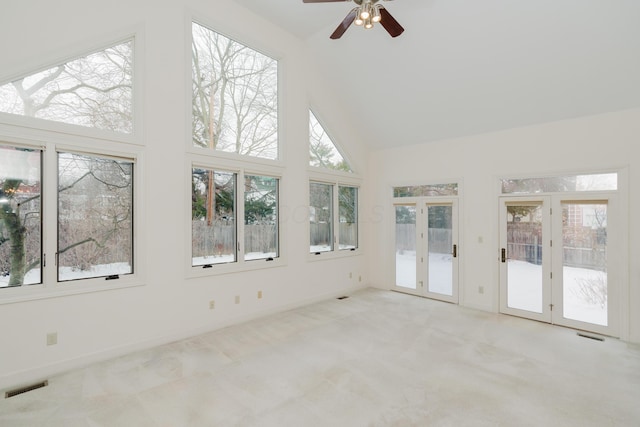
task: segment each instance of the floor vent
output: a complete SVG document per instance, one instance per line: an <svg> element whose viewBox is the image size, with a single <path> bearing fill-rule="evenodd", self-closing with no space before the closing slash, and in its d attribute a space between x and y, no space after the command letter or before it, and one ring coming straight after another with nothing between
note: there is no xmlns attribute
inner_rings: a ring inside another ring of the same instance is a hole
<svg viewBox="0 0 640 427"><path fill-rule="evenodd" d="M341 296L336 298L339 300L341 300L349 298L348 296Z"/></svg>
<svg viewBox="0 0 640 427"><path fill-rule="evenodd" d="M45 381L34 384L20 388L5 392L5 399L9 398L28 392L41 388L45 387L48 385L48 381L46 379Z"/></svg>
<svg viewBox="0 0 640 427"><path fill-rule="evenodd" d="M588 338L594 340L603 342L604 340L604 338L599 336L578 332L577 335L584 338Z"/></svg>

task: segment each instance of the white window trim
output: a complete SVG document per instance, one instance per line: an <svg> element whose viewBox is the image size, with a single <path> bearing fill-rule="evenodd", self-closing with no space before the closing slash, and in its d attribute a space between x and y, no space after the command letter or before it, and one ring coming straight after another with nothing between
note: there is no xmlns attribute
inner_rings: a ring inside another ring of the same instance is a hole
<svg viewBox="0 0 640 427"><path fill-rule="evenodd" d="M309 251L310 245L307 245L308 250L307 261L317 261L355 256L359 256L363 254L363 250L361 246L362 229L361 200L362 194L361 179L353 176L355 174L338 171L329 171L322 169L326 173L309 173L307 188L307 196L306 200L310 201L309 186L310 183L315 183L331 185L333 189L332 194L333 212L332 210L333 232L333 237L334 241L332 250L317 253ZM338 187L354 187L358 189L357 204L356 208L357 212L357 227L358 225L357 238L358 246L354 249L337 249L340 243L339 238L339 231L336 226L339 222L339 212ZM310 223L307 216L306 222L306 234L309 242L310 237ZM309 205L307 211L307 215L309 211Z"/></svg>
<svg viewBox="0 0 640 427"><path fill-rule="evenodd" d="M257 163L224 159L212 155L204 156L198 156L190 155L186 162L185 173L186 188L185 195L185 262L187 279L214 276L240 272L282 267L287 264L285 243L286 239L286 228L283 219L283 198L285 182L283 169L275 167L258 167ZM235 215L237 219L237 231L236 240L242 244L237 252L237 258L235 262L220 264L214 264L209 268L192 265L192 218L191 214L192 200L192 189L191 184L193 168L211 169L215 171L228 172L237 174L236 206ZM246 175L257 175L278 178L278 256L271 261L265 259L251 260L244 260L244 190L242 186L243 180Z"/></svg>
<svg viewBox="0 0 640 427"><path fill-rule="evenodd" d="M51 134L49 138L43 139L41 130L21 130L34 135L30 138L21 138L3 133L0 127L0 141L9 145L38 149L43 151L42 170L42 200L41 204L42 226L41 236L42 240L42 252L46 262L42 274L42 283L9 288L0 289L0 305L20 302L96 292L108 291L145 285L146 269L143 256L145 252L145 232L144 223L145 211L143 202L144 174L144 157L142 148L117 142L109 142L81 137L82 142L70 142L68 137L58 134ZM127 159L134 163L133 201L134 211L133 244L133 273L121 276L118 280L105 281L105 277L90 278L58 282L57 277L57 267L55 261L57 249L57 189L58 176L57 153L61 151Z"/></svg>

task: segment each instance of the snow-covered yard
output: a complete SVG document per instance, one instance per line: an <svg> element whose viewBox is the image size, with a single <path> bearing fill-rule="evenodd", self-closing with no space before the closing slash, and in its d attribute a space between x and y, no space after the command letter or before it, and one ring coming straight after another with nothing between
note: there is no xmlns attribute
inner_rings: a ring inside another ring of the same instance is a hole
<svg viewBox="0 0 640 427"><path fill-rule="evenodd" d="M563 312L565 318L601 325L607 325L606 286L604 291L596 289L598 285L606 285L606 273L586 268L563 267ZM509 307L542 313L542 289L540 285L542 276L542 266L515 260L509 260L508 270L509 284L507 303ZM451 255L432 253L429 256L429 291L446 295L451 295L452 277L452 262ZM410 289L416 289L416 255L415 251L396 252L396 285ZM604 305L588 296L585 288L603 297Z"/></svg>

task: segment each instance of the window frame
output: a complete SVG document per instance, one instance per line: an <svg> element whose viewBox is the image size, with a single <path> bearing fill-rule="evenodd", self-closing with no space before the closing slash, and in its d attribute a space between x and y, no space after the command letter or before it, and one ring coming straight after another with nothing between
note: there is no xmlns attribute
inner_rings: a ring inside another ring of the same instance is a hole
<svg viewBox="0 0 640 427"><path fill-rule="evenodd" d="M268 167L257 163L220 158L212 153L205 155L188 155L185 164L185 206L189 206L185 213L185 266L187 279L207 277L239 272L281 267L287 264L286 253L286 228L283 219L283 197L286 181L283 169L275 166ZM198 168L222 171L236 174L235 210L236 222L236 239L241 245L236 244L236 258L234 262L214 264L206 268L202 265L194 266L192 262L192 189L191 184L193 168ZM245 196L244 185L246 176L258 176L271 177L277 179L277 220L276 227L278 256L270 260L266 258L253 260L245 258Z"/></svg>
<svg viewBox="0 0 640 427"><path fill-rule="evenodd" d="M119 280L125 277L135 274L137 267L137 261L135 251L137 244L135 240L135 227L137 224L135 217L137 208L136 205L134 188L137 176L136 163L135 158L101 154L93 152L90 153L85 151L81 152L77 150L67 150L56 147L55 153L56 161L56 207L56 251L55 255L56 275L56 283L62 284L66 284L83 280L103 279L106 280ZM60 177L59 170L61 154L79 155L91 158L98 159L114 160L124 162L131 164L131 188L129 197L131 201L131 244L130 273L120 273L82 278L69 278L61 280L59 247L61 238L60 227L61 223L60 218L62 209L60 207L60 193L59 189L60 183Z"/></svg>
<svg viewBox="0 0 640 427"><path fill-rule="evenodd" d="M353 176L353 173L347 173L339 171L329 171L324 173L320 173L310 170L307 185L307 203L310 203L310 184L315 183L332 185L332 228L334 241L332 250L319 252L311 252L310 247L310 236L311 228L309 219L307 216L307 238L309 243L307 246L307 260L314 261L361 255L363 253L362 244L362 221L361 208L362 192L361 179ZM356 188L356 208L357 244L356 248L340 249L339 223L339 187L351 187ZM308 208L308 216L310 213Z"/></svg>
<svg viewBox="0 0 640 427"><path fill-rule="evenodd" d="M142 189L144 188L143 177L144 157L142 147L101 140L93 140L83 136L79 141L71 142L69 137L55 133L24 138L10 135L0 127L0 139L5 145L42 150L41 213L41 230L43 266L42 271L42 282L38 284L17 286L0 290L0 305L10 303L127 288L145 285L145 266L143 261L144 245L144 209ZM78 279L70 281L58 281L58 267L55 262L58 242L58 158L59 152L73 153L131 161L133 165L132 195L133 211L132 273L120 276L115 280L106 280L105 276ZM22 133L35 134L33 129L19 129Z"/></svg>
<svg viewBox="0 0 640 427"><path fill-rule="evenodd" d="M45 265L42 271L42 284L18 286L0 290L0 305L21 302L135 287L145 285L147 267L144 258L146 240L144 192L144 152L145 144L143 130L143 78L145 74L144 55L144 25L136 25L113 33L109 37L89 38L69 48L46 55L40 55L31 62L25 63L0 76L0 82L7 83L128 41L132 42L133 50L132 130L130 134L0 112L0 141L6 145L42 150L41 192L42 254ZM57 246L57 181L58 172L57 155L58 151L124 159L133 161L133 248L132 257L134 272L115 280L106 281L104 277L80 279L73 281L58 282L55 262Z"/></svg>

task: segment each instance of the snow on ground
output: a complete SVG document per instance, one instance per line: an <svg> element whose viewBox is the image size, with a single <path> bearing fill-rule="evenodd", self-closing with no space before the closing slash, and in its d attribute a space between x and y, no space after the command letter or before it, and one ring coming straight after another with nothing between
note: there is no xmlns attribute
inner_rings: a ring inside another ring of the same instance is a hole
<svg viewBox="0 0 640 427"><path fill-rule="evenodd" d="M563 267L563 314L565 318L601 325L607 325L607 307L602 307L598 304L587 301L580 291L580 284L585 282L603 280L604 272L583 268ZM509 260L508 268L509 286L507 296L507 303L509 307L540 313L542 312L542 289L540 285L542 278L542 266L515 260ZM452 262L450 254L440 254L430 253L429 258L429 291L446 295L451 295L452 271ZM416 289L416 255L415 251L396 252L396 285L410 289Z"/></svg>
<svg viewBox="0 0 640 427"><path fill-rule="evenodd" d="M80 270L69 267L64 267L60 268L60 281L68 281L86 278L97 277L104 277L119 274L127 274L131 273L131 266L127 263L115 263L111 264L97 265L88 270ZM41 280L40 277L40 269L33 269L25 274L24 284L27 285L39 284ZM0 287L8 287L9 276L0 276Z"/></svg>

